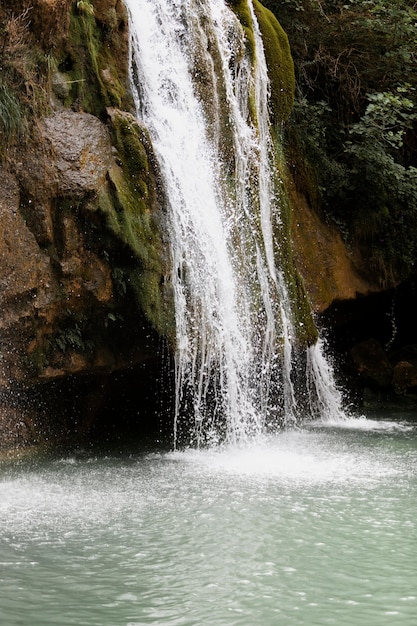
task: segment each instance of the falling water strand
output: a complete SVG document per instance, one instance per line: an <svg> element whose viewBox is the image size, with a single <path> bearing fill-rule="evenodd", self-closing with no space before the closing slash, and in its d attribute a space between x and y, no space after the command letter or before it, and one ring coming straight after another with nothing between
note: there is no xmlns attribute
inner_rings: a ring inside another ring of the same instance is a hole
<svg viewBox="0 0 417 626"><path fill-rule="evenodd" d="M307 349L306 377L310 403L310 412L312 416L318 418L324 422L339 422L345 420L347 417L342 407L342 396L340 391L335 384L333 370L330 363L325 359L323 348L323 343L320 338L315 345L311 346Z"/></svg>
<svg viewBox="0 0 417 626"><path fill-rule="evenodd" d="M160 167L166 198L176 322L176 395L175 436L177 441L203 445L223 440L235 442L261 433L268 421L281 411L281 422L293 421L297 406L291 380L292 346L292 312L282 271L275 268L273 230L280 222L279 203L276 197L273 172L273 148L268 117L268 79L261 38L252 5L248 0L257 50L254 64L246 49L244 32L237 18L223 0L127 0L131 29L131 81L138 115L149 130ZM255 99L256 107L249 105Z"/></svg>
<svg viewBox="0 0 417 626"><path fill-rule="evenodd" d="M295 421L297 406L291 377L292 363L292 339L294 332L291 317L291 307L283 273L276 270L274 250L280 243L273 238L273 228L274 220L280 221L280 213L273 210L277 203L274 178L275 171L279 168L274 167L275 163L275 153L270 131L270 123L268 111L269 91L269 84L266 60L261 33L254 12L252 2L250 5L256 45L257 57L255 80L257 111L257 119L259 131L260 159L259 189L261 225L268 267L273 282L278 294L279 310L282 323L283 365L283 396L286 419L287 423Z"/></svg>

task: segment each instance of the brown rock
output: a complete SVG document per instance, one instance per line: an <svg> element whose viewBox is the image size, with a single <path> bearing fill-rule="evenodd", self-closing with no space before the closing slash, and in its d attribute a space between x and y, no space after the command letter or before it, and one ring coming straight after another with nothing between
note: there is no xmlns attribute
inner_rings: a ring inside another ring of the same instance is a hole
<svg viewBox="0 0 417 626"><path fill-rule="evenodd" d="M393 375L393 384L395 392L399 394L404 394L410 389L417 386L417 367L411 363L407 361L400 361L395 365Z"/></svg>
<svg viewBox="0 0 417 626"><path fill-rule="evenodd" d="M47 166L51 168L50 177L56 186L56 193L62 195L79 196L89 192L96 191L104 184L106 173L113 161L110 141L106 127L94 116L84 113L76 113L69 111L61 111L45 119L42 131L43 139L49 143L54 158Z"/></svg>
<svg viewBox="0 0 417 626"><path fill-rule="evenodd" d="M93 115L65 110L57 112L40 122L37 141L16 157L15 172L20 183L29 196L35 197L44 212L49 200L54 197L65 197L80 198L86 194L98 191L104 183L107 171L113 163L112 149L107 129L103 123ZM45 223L44 227L47 232L51 228Z"/></svg>
<svg viewBox="0 0 417 626"><path fill-rule="evenodd" d="M313 309L319 313L324 312L335 300L348 300L355 299L358 294L367 294L374 291L379 291L379 286L364 277L361 267L362 261L358 253L348 250L339 232L330 225L325 223L309 205L305 196L292 190L292 229L295 257L297 268L303 279Z"/></svg>
<svg viewBox="0 0 417 626"><path fill-rule="evenodd" d="M124 8L123 2L120 0L94 0L94 14L97 20L101 21L111 28L116 28L122 12Z"/></svg>
<svg viewBox="0 0 417 626"><path fill-rule="evenodd" d="M383 388L391 385L392 375L392 367L382 347L378 341L374 339L369 339L354 346L351 351L352 357L356 365L358 372L369 382L379 388Z"/></svg>
<svg viewBox="0 0 417 626"><path fill-rule="evenodd" d="M18 19L26 15L28 24L31 32L35 34L37 42L41 44L47 50L58 45L67 37L69 25L69 8L74 0L1 0L2 7L11 15Z"/></svg>
<svg viewBox="0 0 417 626"><path fill-rule="evenodd" d="M38 442L50 432L58 439L74 430L89 404L83 400L91 394L104 398L102 385L95 377L107 376L157 357L157 349L152 325L140 311L141 304L129 285L142 271L135 247L126 235L130 222L124 223L124 193L130 193L130 170L123 161L116 163L107 126L85 109L98 115L97 101L110 102L129 110L132 100L128 88L128 43L127 14L123 0L1 0L0 19L5 27L15 27L15 36L6 41L9 67L13 67L17 76L16 89L27 98L27 112L33 110L34 118L28 118L27 131L3 150L0 168L0 302L3 308L0 323L0 401L0 448L14 448ZM98 67L91 67L89 42L78 41L77 30L87 21L93 30L94 48L100 51ZM92 80L94 106L74 87L72 71ZM154 175L150 175L140 192L156 196ZM40 64L21 65L26 58L45 58ZM149 247L153 246L153 222L149 221ZM118 173L117 185L113 184L111 174L116 169ZM54 72L47 62L51 58L58 64ZM71 12L76 18L70 30ZM64 401L60 391L68 392Z"/></svg>
<svg viewBox="0 0 417 626"><path fill-rule="evenodd" d="M0 168L0 301L4 307L6 303L16 299L22 300L22 296L31 294L35 295L38 291L52 282L52 275L49 257L40 251L34 236L27 226L19 210L19 189L16 179L4 170ZM7 324L7 317L3 308L0 326Z"/></svg>
<svg viewBox="0 0 417 626"><path fill-rule="evenodd" d="M88 114L65 111L54 114L39 123L38 141L22 146L13 165L14 173L0 168L0 302L2 306L0 325L0 341L2 356L0 371L0 386L8 387L17 381L22 382L38 378L54 378L87 370L91 365L85 357L78 354L76 348L66 348L67 354L59 354L59 346L54 338L59 336L62 323L69 315L88 320L95 308L109 303L113 297L113 284L110 266L86 245L83 229L77 214L77 207L84 205L105 183L107 171L114 163L107 128L97 118ZM55 372L50 375L51 366Z"/></svg>

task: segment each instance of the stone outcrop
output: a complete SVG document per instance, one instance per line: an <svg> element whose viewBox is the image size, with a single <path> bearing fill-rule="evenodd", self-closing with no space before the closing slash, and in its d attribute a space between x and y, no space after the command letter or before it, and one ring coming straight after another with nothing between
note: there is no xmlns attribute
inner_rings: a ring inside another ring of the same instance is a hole
<svg viewBox="0 0 417 626"><path fill-rule="evenodd" d="M13 174L3 171L0 203L2 219L1 264L2 287L0 295L3 313L1 323L2 334L10 341L0 374L4 387L8 380L23 381L34 378L56 376L81 370L93 363L71 349L71 337L67 338L68 346L64 346L65 337L59 338L61 324L69 317L74 317L73 332L78 328L80 348L82 341L82 329L75 319L96 307L110 304L113 297L111 269L97 253L88 248L76 214L73 209L80 202L98 192L113 161L108 130L98 119L88 114L62 111L45 118L39 125L37 141L15 161ZM30 356L38 359L41 352L44 360L30 363ZM95 360L102 362L103 358L96 355Z"/></svg>
<svg viewBox="0 0 417 626"><path fill-rule="evenodd" d="M19 386L18 396L30 396L29 389L43 382L62 380L75 375L91 375L119 371L147 361L155 356L152 321L146 319L128 285L130 274L124 272L110 256L125 254L134 256L135 250L130 251L122 231L106 226L99 199L114 178L124 181L123 169L117 151L111 144L109 127L91 114L61 110L53 113L39 122L36 140L0 170L0 301L2 308L0 327L1 360L0 367L0 430L6 431L1 445L9 445L38 441L37 422L43 433L49 428L33 408L11 406L10 400ZM136 314L136 323L143 319L141 331L131 331L127 317ZM92 407L87 397L92 392L90 387L85 398L86 405ZM138 265L131 259L128 263L133 270ZM131 340L122 339L126 332ZM136 122L129 117L132 128Z"/></svg>
<svg viewBox="0 0 417 626"><path fill-rule="evenodd" d="M20 212L20 195L17 179L11 174L0 168L0 299L2 310L2 317L0 322L3 329L7 323L5 312L9 304L20 300L24 297L32 299L32 295L44 287L46 291L52 282L52 276L50 260L40 249L33 234L28 227ZM10 313L10 319L17 315L14 306Z"/></svg>
<svg viewBox="0 0 417 626"><path fill-rule="evenodd" d="M404 361L399 361L395 366L393 373L393 384L395 391L399 394L404 394L411 390L417 391L417 364L415 359L414 362Z"/></svg>
<svg viewBox="0 0 417 626"><path fill-rule="evenodd" d="M370 339L355 345L352 349L351 353L360 375L372 385L379 389L388 388L391 384L393 372L393 368L382 347L378 341L374 339Z"/></svg>

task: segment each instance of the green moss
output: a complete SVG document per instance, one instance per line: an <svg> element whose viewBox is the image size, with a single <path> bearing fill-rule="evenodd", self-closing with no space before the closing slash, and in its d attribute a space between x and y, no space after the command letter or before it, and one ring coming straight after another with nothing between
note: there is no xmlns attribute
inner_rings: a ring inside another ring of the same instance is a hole
<svg viewBox="0 0 417 626"><path fill-rule="evenodd" d="M121 115L114 116L113 121L115 136L115 144L124 163L128 171L133 186L133 190L137 192L137 182L145 180L149 175L149 163L147 151L151 148L151 140L149 134L145 128L141 126L130 116Z"/></svg>
<svg viewBox="0 0 417 626"><path fill-rule="evenodd" d="M273 13L264 7L258 0L254 0L254 8L262 35L271 88L270 105L274 122L279 123L286 120L290 116L294 101L295 82L294 67L287 35L282 28Z"/></svg>
<svg viewBox="0 0 417 626"><path fill-rule="evenodd" d="M247 0L228 0L229 5L238 18L244 30L246 42L246 48L253 62L255 59L255 39L252 24L252 20L250 10L247 3Z"/></svg>
<svg viewBox="0 0 417 626"><path fill-rule="evenodd" d="M119 168L114 167L109 173L108 185L99 192L99 207L106 215L107 227L125 244L142 267L153 265L158 265L156 252L154 253L153 246L157 244L157 238L146 203L131 189Z"/></svg>
<svg viewBox="0 0 417 626"><path fill-rule="evenodd" d="M76 5L77 8L81 15L82 14L94 16L94 8L92 4L87 0L77 0Z"/></svg>
<svg viewBox="0 0 417 626"><path fill-rule="evenodd" d="M294 68L287 36L273 14L258 1L254 0L254 8L262 36L271 88L270 107L273 126L275 154L275 187L280 213L274 227L275 257L276 266L280 268L284 274L290 300L294 327L298 343L302 347L315 343L318 335L302 280L295 268L292 246L291 231L291 207L286 186L287 174L281 134L281 124L289 115L293 106L295 85ZM253 62L256 62L254 36L251 15L247 0L228 0L228 4L235 13L244 29L247 51ZM253 200L256 228L261 229L256 196ZM254 94L249 94L250 107L255 107ZM256 120L256 114L250 114L252 119Z"/></svg>
<svg viewBox="0 0 417 626"><path fill-rule="evenodd" d="M120 107L125 96L126 89L119 77L116 65L115 52L106 41L107 34L95 19L93 6L87 1L74 3L70 17L69 39L66 57L61 58L60 69L65 72L68 78L69 94L65 106L76 106L99 117L103 116L107 107L111 106Z"/></svg>
<svg viewBox="0 0 417 626"><path fill-rule="evenodd" d="M292 109L294 100L295 82L294 67L287 35L282 28L273 13L264 7L258 0L253 0L254 9L261 31L271 87L270 103L272 116L274 123L280 123L288 118ZM246 0L228 0L228 3L238 18L245 32L246 47L251 59L255 63L255 41L250 10Z"/></svg>
<svg viewBox="0 0 417 626"><path fill-rule="evenodd" d="M113 222L116 218L118 234L132 250L143 266L149 266L152 262L152 257L157 257L156 253L151 255L154 248L158 248L158 238L152 218L153 198L149 191L151 179L147 150L150 150L151 143L146 130L137 123L132 116L120 114L113 115L114 143L117 148L122 167L115 166L109 173L109 188L114 215Z"/></svg>
<svg viewBox="0 0 417 626"><path fill-rule="evenodd" d="M151 320L154 327L160 333L172 340L175 335L175 325L174 321L173 308L168 306L162 287L160 274L156 271L144 269L140 271L136 270L131 272L129 276L129 284L138 302L140 302L142 310L148 320Z"/></svg>
<svg viewBox="0 0 417 626"><path fill-rule="evenodd" d="M237 17L243 29L245 37L245 44L246 52L253 66L256 61L256 51L255 38L253 29L251 13L246 0L227 0L230 7ZM256 124L257 117L256 112L256 98L254 90L253 88L248 95L248 101L249 117Z"/></svg>
<svg viewBox="0 0 417 626"><path fill-rule="evenodd" d="M131 288L140 308L159 334L172 337L174 322L173 304L164 286L163 277L168 273L165 260L164 245L159 224L156 217L161 210L156 192L157 183L154 168L154 158L150 139L146 129L139 125L131 115L117 111L112 111L113 141L118 151L119 163L109 170L107 184L99 191L96 209L104 216L106 228L121 242L132 259L132 263L115 269L120 281L121 274L123 283Z"/></svg>

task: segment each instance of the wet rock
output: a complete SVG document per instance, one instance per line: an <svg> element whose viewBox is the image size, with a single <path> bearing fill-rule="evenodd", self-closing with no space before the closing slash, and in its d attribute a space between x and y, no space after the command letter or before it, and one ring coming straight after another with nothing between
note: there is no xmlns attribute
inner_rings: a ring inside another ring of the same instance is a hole
<svg viewBox="0 0 417 626"><path fill-rule="evenodd" d="M61 195L79 196L89 192L97 191L104 183L106 174L112 163L111 145L106 127L95 117L86 113L76 113L69 111L61 111L45 119L42 131L43 140L49 143L54 159L47 164L50 174L49 178L56 187L56 194Z"/></svg>
<svg viewBox="0 0 417 626"><path fill-rule="evenodd" d="M16 178L4 169L0 169L0 302L3 308L0 326L4 326L7 322L5 306L12 301L17 300L21 302L24 295L28 296L35 293L52 282L52 275L49 257L40 250L35 238L22 216L19 209L20 197L18 185Z"/></svg>
<svg viewBox="0 0 417 626"><path fill-rule="evenodd" d="M19 182L29 196L43 200L58 197L80 198L86 194L97 192L104 183L107 172L113 162L111 145L107 129L99 119L90 114L65 110L57 112L40 122L37 140L16 160L15 172Z"/></svg>
<svg viewBox="0 0 417 626"><path fill-rule="evenodd" d="M325 223L309 204L307 198L300 192L290 189L292 204L292 231L295 259L298 270L303 278L313 309L319 313L326 311L334 302L352 301L362 296L379 290L377 282L366 278L363 269L363 260L359 252L348 247L335 227Z"/></svg>
<svg viewBox="0 0 417 626"><path fill-rule="evenodd" d="M16 408L7 404L0 404L0 462L2 459L2 450L17 450L22 447L36 443L36 435L30 419L20 407Z"/></svg>
<svg viewBox="0 0 417 626"><path fill-rule="evenodd" d="M414 388L417 388L417 366L407 361L400 361L395 365L393 373L393 383L394 389L396 393L401 395Z"/></svg>
<svg viewBox="0 0 417 626"><path fill-rule="evenodd" d="M371 385L381 389L387 388L391 385L392 375L392 366L380 343L375 339L371 338L357 344L352 348L351 355L356 366L358 373Z"/></svg>
<svg viewBox="0 0 417 626"><path fill-rule="evenodd" d="M29 123L20 137L2 148L0 171L0 299L2 314L0 321L0 409L0 449L30 445L47 436L56 440L83 429L101 416L88 408L90 393L104 401L103 376L109 389L118 374L152 361L159 367L160 340L141 303L153 305L161 282L159 256L165 251L156 234L161 214L153 163L141 142L143 131L130 134L114 122L119 106L123 120L132 104L128 78L128 34L126 9L122 0L5 0L0 3L0 20L18 27L18 50L28 58L41 60L38 66L18 67L24 74L9 73L10 87L19 99L21 85ZM122 396L117 394L114 412L116 421ZM15 68L16 55L9 54L9 65Z"/></svg>

